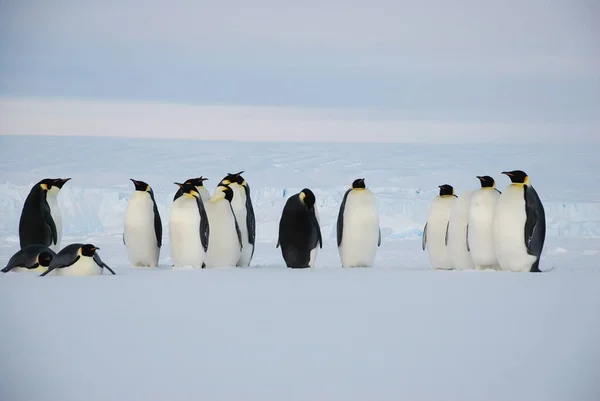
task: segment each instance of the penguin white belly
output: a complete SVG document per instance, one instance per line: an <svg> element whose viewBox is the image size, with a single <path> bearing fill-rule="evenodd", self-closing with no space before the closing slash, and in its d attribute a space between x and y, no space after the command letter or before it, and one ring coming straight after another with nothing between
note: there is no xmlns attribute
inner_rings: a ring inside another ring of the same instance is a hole
<svg viewBox="0 0 600 401"><path fill-rule="evenodd" d="M475 192L472 199L469 214L468 238L471 256L473 263L477 269L499 269L498 262L496 256L493 231L494 215L497 203L500 193L492 188L485 188Z"/></svg>
<svg viewBox="0 0 600 401"><path fill-rule="evenodd" d="M365 190L353 190L347 195L343 219L342 240L339 249L340 256L343 267L373 267L378 246L379 232L379 224L378 211L374 196L369 192Z"/></svg>
<svg viewBox="0 0 600 401"><path fill-rule="evenodd" d="M244 188L238 184L230 185L234 193L231 205L235 214L240 229L242 241L242 250L236 266L248 266L251 259L254 246L249 243L249 236L247 224L246 196Z"/></svg>
<svg viewBox="0 0 600 401"><path fill-rule="evenodd" d="M216 202L207 202L205 206L208 217L210 229L209 238L209 245L205 260L206 267L235 267L240 257L240 245L235 226L235 218L229 203L226 199L222 199Z"/></svg>
<svg viewBox="0 0 600 401"><path fill-rule="evenodd" d="M50 209L51 215L56 227L57 235L57 243L55 244L51 243L49 248L58 253L60 249L62 237L62 218L60 210L57 199L57 193L52 193L52 189L47 196L47 202Z"/></svg>
<svg viewBox="0 0 600 401"><path fill-rule="evenodd" d="M13 267L10 271L10 272L21 273L33 273L40 274L44 272L48 269L48 267L38 266L37 268L33 269L28 269L25 267ZM51 275L55 272L54 271L50 273L47 275Z"/></svg>
<svg viewBox="0 0 600 401"><path fill-rule="evenodd" d="M200 214L195 200L177 199L174 203L170 215L169 226L169 230L171 257L173 264L177 267L190 267L201 268L205 258L205 254L200 237Z"/></svg>
<svg viewBox="0 0 600 401"><path fill-rule="evenodd" d="M132 265L142 267L156 267L158 263L160 248L158 247L154 224L154 213L152 200L148 194L136 191L130 200L128 204L125 216L124 233L125 244L129 260Z"/></svg>
<svg viewBox="0 0 600 401"><path fill-rule="evenodd" d="M93 259L93 257L80 256L79 260L72 265L67 267L54 269L57 276L82 276L103 275L103 268L97 265Z"/></svg>
<svg viewBox="0 0 600 401"><path fill-rule="evenodd" d="M467 227L469 216L469 211L472 197L475 191L466 191L457 199L449 217L448 236L447 246L450 259L455 269L473 269L474 265L471 259L471 255L467 248Z"/></svg>
<svg viewBox="0 0 600 401"><path fill-rule="evenodd" d="M517 272L529 272L533 263L535 262L536 257L528 254L525 244L524 232L524 228L526 220L525 201L522 187L515 185L509 185L499 198L496 207L494 218L494 231L495 250L500 269Z"/></svg>
<svg viewBox="0 0 600 401"><path fill-rule="evenodd" d="M446 244L446 232L451 211L457 199L458 198L451 196L442 198L438 197L433 200L430 210L427 222L426 247L431 265L435 269L453 269L454 267L450 258Z"/></svg>

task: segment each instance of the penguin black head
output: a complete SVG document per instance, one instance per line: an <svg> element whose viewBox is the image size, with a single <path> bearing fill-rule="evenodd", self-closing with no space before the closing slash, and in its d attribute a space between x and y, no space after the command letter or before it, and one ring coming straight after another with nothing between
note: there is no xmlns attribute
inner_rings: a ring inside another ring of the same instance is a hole
<svg viewBox="0 0 600 401"><path fill-rule="evenodd" d="M528 184L529 180L528 176L524 171L520 170L515 170L511 171L505 171L501 173L507 175L510 179L512 183L517 184Z"/></svg>
<svg viewBox="0 0 600 401"><path fill-rule="evenodd" d="M186 180L184 184L190 184L196 186L203 186L203 181L205 181L209 179L202 176L199 177L195 178L191 178L187 180Z"/></svg>
<svg viewBox="0 0 600 401"><path fill-rule="evenodd" d="M439 192L439 196L449 196L454 195L454 189L451 185L445 184L439 186L440 190Z"/></svg>
<svg viewBox="0 0 600 401"><path fill-rule="evenodd" d="M72 178L66 178L64 179L58 178L53 180L53 186L57 187L60 189L62 189L63 185L71 179Z"/></svg>
<svg viewBox="0 0 600 401"><path fill-rule="evenodd" d="M175 184L179 186L182 190L183 194L189 195L194 197L196 198L200 198L200 195L198 191L194 185L190 184L183 184L175 182Z"/></svg>
<svg viewBox="0 0 600 401"><path fill-rule="evenodd" d="M493 178L489 176L477 176L481 183L481 187L484 188L494 188L495 186L495 182Z"/></svg>
<svg viewBox="0 0 600 401"><path fill-rule="evenodd" d="M314 194L310 189L306 188L304 188L300 193L299 195L301 200L307 207L309 209L313 208L316 201L315 195Z"/></svg>
<svg viewBox="0 0 600 401"><path fill-rule="evenodd" d="M51 189L54 184L55 179L51 179L47 178L40 181L37 185L39 185L42 189L47 191Z"/></svg>
<svg viewBox="0 0 600 401"><path fill-rule="evenodd" d="M138 181L133 179L129 179L134 183L135 187L136 192L137 191L146 192L151 192L151 190L150 186L146 183L142 181Z"/></svg>
<svg viewBox="0 0 600 401"><path fill-rule="evenodd" d="M231 203L234 195L233 191L229 185L221 185L218 187L221 187L224 194L225 199L229 201Z"/></svg>
<svg viewBox="0 0 600 401"><path fill-rule="evenodd" d="M101 249L96 247L92 244L86 244L82 246L81 246L80 250L82 255L87 257L91 257L94 255L95 251Z"/></svg>
<svg viewBox="0 0 600 401"><path fill-rule="evenodd" d="M226 177L221 180L220 184L223 184L228 185L234 183L241 185L245 182L244 178L240 175L245 172L244 171L240 171L240 172L232 174L233 173L228 173Z"/></svg>
<svg viewBox="0 0 600 401"><path fill-rule="evenodd" d="M354 181L352 184L352 188L355 189L365 189L366 187L364 178L360 178L355 180Z"/></svg>
<svg viewBox="0 0 600 401"><path fill-rule="evenodd" d="M51 253L47 252L43 252L38 255L38 262L40 266L47 267L49 266L53 258L53 256Z"/></svg>

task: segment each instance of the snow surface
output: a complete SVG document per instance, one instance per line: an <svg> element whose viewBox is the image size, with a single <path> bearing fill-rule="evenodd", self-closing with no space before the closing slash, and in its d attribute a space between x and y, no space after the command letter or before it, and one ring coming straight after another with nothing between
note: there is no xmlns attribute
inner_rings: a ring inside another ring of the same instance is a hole
<svg viewBox="0 0 600 401"><path fill-rule="evenodd" d="M3 327L0 370L0 399L5 400L236 400L596 400L600 398L600 313L600 202L599 162L595 148L584 144L514 146L503 144L417 144L226 142L86 137L0 136L0 261L4 263L18 248L18 221L24 199L34 183L45 177L72 177L58 196L64 227L63 243L91 242L100 247L100 256L117 272L117 276L40 278L27 274L0 275L0 322ZM250 268L171 270L167 229L157 270L129 267L122 239L124 211L133 188L129 178L147 181L153 187L163 220L167 221L176 182L204 174L210 191L225 174L242 170L251 187L257 222L257 248ZM482 271L432 271L420 246L428 207L440 184L450 183L460 192L478 187L477 175L493 175L500 190L509 183L500 171L519 168L528 172L547 210L548 236L540 267L546 273L534 274ZM357 178L362 176L378 198L383 241L373 269L342 269L335 245L335 223L343 192ZM279 216L286 199L306 186L315 191L325 243L314 270L286 270L279 249L275 249Z"/></svg>

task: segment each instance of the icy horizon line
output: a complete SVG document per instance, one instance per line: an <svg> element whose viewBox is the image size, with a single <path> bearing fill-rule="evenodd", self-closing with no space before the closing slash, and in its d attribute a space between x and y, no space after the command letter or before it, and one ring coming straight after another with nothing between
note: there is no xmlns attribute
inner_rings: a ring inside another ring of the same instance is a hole
<svg viewBox="0 0 600 401"><path fill-rule="evenodd" d="M0 136L74 136L170 139L258 142L357 142L402 143L547 143L599 142L600 123L588 123L478 122L439 121L423 118L406 118L404 110L382 109L318 108L281 106L169 103L153 101L128 101L91 99L23 97L0 97Z"/></svg>

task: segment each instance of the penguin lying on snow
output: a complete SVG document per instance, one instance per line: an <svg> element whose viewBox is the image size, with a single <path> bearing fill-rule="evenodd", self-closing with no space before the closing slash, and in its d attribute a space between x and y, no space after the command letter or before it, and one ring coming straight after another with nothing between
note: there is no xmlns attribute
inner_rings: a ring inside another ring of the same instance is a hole
<svg viewBox="0 0 600 401"><path fill-rule="evenodd" d="M21 249L10 258L6 267L1 270L2 274L10 271L17 272L21 272L25 271L29 272L36 271L45 271L49 266L56 254L52 249L44 245L33 245L29 245Z"/></svg>
<svg viewBox="0 0 600 401"><path fill-rule="evenodd" d="M291 268L300 268L315 267L317 252L317 244L322 249L322 238L319 223L318 213L315 205L316 199L311 189L305 188L301 192L290 197L285 204L279 224L279 235L276 247L281 246L282 254L287 266Z"/></svg>
<svg viewBox="0 0 600 401"><path fill-rule="evenodd" d="M102 261L96 250L100 249L91 244L74 243L65 247L54 257L49 266L48 270L41 274L42 277L52 272L60 276L79 276L102 275L104 268L108 269L115 276L114 271Z"/></svg>
<svg viewBox="0 0 600 401"><path fill-rule="evenodd" d="M528 175L521 170L501 172L510 178L511 183L498 198L494 215L494 223L493 233L496 256L501 269L518 272L540 272L539 261L544 245L546 230L545 209L536 191L531 185Z"/></svg>
<svg viewBox="0 0 600 401"><path fill-rule="evenodd" d="M49 246L56 245L58 241L58 237L56 224L52 216L51 210L47 200L48 193L54 184L55 179L43 179L32 187L24 203L19 222L19 229L20 247L23 248L28 245L44 245Z"/></svg>

